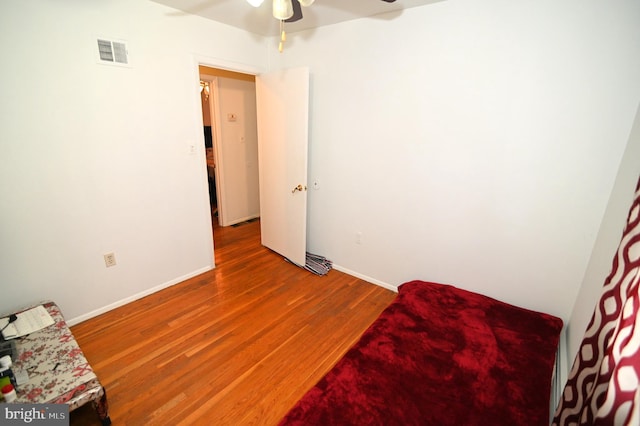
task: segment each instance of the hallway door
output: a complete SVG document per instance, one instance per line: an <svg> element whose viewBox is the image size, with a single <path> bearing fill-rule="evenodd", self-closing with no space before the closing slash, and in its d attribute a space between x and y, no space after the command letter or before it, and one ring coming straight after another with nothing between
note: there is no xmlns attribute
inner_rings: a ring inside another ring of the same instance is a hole
<svg viewBox="0 0 640 426"><path fill-rule="evenodd" d="M262 244L298 265L304 266L306 254L307 194L308 113L309 101L309 68L294 68L260 75L256 77L256 84L259 168L261 233Z"/></svg>

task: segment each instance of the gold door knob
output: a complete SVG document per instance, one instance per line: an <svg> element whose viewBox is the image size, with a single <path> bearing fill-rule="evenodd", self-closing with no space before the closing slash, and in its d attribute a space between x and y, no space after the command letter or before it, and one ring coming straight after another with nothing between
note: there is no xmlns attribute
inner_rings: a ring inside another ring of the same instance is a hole
<svg viewBox="0 0 640 426"><path fill-rule="evenodd" d="M296 193L294 192L299 191L307 190L307 187L300 184L299 183L292 191L292 193Z"/></svg>

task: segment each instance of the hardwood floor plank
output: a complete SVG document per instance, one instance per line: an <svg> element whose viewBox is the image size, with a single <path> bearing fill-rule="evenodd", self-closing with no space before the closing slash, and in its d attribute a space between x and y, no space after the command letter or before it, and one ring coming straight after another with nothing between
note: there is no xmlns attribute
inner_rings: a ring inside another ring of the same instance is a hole
<svg viewBox="0 0 640 426"><path fill-rule="evenodd" d="M119 425L215 424L220 425L276 425L294 403L331 368L395 297L395 293L334 270L321 278L283 260L280 256L260 245L259 220L236 227L214 228L216 263L215 269L72 327L74 335L107 391L112 421ZM99 425L98 419L89 406L72 412L71 425Z"/></svg>

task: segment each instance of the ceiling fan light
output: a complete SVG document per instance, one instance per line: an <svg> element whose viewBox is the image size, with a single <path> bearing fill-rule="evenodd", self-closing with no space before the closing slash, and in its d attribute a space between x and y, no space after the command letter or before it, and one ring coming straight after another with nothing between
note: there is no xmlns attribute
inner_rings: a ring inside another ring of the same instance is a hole
<svg viewBox="0 0 640 426"><path fill-rule="evenodd" d="M274 18L282 21L288 19L292 17L294 12L291 0L273 0L273 5L272 10Z"/></svg>
<svg viewBox="0 0 640 426"><path fill-rule="evenodd" d="M299 4L300 2L301 6L306 7L311 6L314 2L316 0L299 0Z"/></svg>
<svg viewBox="0 0 640 426"><path fill-rule="evenodd" d="M258 7L262 4L264 0L247 0L248 3L252 6L257 8Z"/></svg>

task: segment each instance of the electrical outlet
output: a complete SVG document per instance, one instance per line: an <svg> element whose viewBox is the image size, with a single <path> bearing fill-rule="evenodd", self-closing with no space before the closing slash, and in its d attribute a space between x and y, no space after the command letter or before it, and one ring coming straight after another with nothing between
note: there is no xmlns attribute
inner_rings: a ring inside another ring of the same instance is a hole
<svg viewBox="0 0 640 426"><path fill-rule="evenodd" d="M362 232L356 232L356 236L355 243L361 245L362 243Z"/></svg>
<svg viewBox="0 0 640 426"><path fill-rule="evenodd" d="M111 267L116 265L115 253L108 253L104 255L104 259L106 267Z"/></svg>

